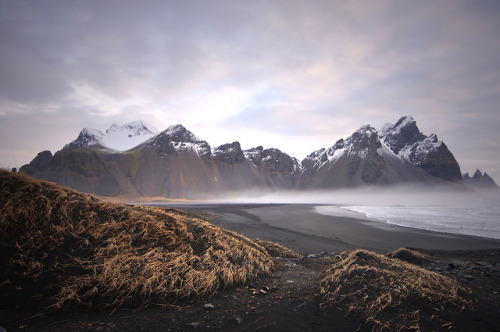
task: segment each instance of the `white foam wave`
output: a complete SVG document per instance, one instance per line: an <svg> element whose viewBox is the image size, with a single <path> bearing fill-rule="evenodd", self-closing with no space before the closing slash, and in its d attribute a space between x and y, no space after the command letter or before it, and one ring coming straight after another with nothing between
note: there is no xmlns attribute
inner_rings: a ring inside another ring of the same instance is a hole
<svg viewBox="0 0 500 332"><path fill-rule="evenodd" d="M317 206L314 210L318 213L329 215L365 219L407 227L434 231L446 233L461 234L500 239L500 207L461 207L445 205L418 205L406 206L398 205L394 206L386 205L347 205L343 206L335 205L326 205L322 206Z"/></svg>

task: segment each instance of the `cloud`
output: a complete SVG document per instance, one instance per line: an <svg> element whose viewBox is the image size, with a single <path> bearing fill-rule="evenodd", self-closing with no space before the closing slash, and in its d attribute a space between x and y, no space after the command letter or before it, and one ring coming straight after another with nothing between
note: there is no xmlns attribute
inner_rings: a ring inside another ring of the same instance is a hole
<svg viewBox="0 0 500 332"><path fill-rule="evenodd" d="M182 123L206 140L223 143L222 133L228 134L225 142L240 138L250 145L280 145L281 149L301 158L307 153L303 142L310 142L312 150L349 135L365 122L377 127L397 120L401 115L413 114L424 133L436 132L450 147L462 164L471 165L477 161L500 179L500 160L490 155L498 149L500 119L497 114L497 106L500 102L500 73L499 4L495 1L468 2L454 1L425 2L373 1L363 3L339 1L220 1L214 2L184 1L109 1L80 2L54 1L35 3L5 1L0 4L0 115L3 124L22 120L25 127L58 129L58 123L69 123L74 137L83 126L105 128L114 122L126 122L140 117L162 129L174 123ZM14 132L10 132L18 143L25 139ZM49 139L47 146L57 146ZM25 151L25 144L17 149Z"/></svg>

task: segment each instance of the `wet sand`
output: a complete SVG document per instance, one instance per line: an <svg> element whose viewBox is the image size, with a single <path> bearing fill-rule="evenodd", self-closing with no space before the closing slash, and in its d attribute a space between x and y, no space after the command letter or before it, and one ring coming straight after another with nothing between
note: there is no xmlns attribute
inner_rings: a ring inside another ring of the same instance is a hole
<svg viewBox="0 0 500 332"><path fill-rule="evenodd" d="M403 247L446 250L460 250L493 249L500 248L500 240L478 237L435 232L404 227L371 221L342 217L324 215L314 212L315 205L305 204L222 204L218 205L182 205L168 206L204 214L206 218L216 225L242 234L250 238L257 238L280 243L303 254L349 250L360 248L381 252L391 251Z"/></svg>

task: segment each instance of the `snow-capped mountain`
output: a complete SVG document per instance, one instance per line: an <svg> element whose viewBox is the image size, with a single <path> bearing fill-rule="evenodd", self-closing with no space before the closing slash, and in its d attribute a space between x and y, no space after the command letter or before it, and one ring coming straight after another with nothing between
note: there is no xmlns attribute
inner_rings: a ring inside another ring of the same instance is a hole
<svg viewBox="0 0 500 332"><path fill-rule="evenodd" d="M363 126L346 139L340 139L330 147L311 152L302 162L274 148L265 149L261 146L243 151L239 142L223 144L214 148L180 124L174 125L157 134L155 129L139 120L122 126L114 125L104 132L94 129L84 128L78 138L53 155L50 151L40 152L29 165L25 165L19 170L29 175L75 188L81 191L108 196L122 195L139 196L188 197L194 198L209 197L216 193L242 191L255 188L270 190L294 189L298 190L342 188L369 185L383 186L404 183L416 183L433 185L437 183L461 181L455 173L460 171L458 164L444 143L438 140L436 135L426 136L420 132L413 117L407 116L379 131L368 125Z"/></svg>
<svg viewBox="0 0 500 332"><path fill-rule="evenodd" d="M142 121L135 121L119 126L113 123L104 133L100 130L91 128L84 128L76 139L67 145L62 149L86 148L91 147L95 147L103 149L109 149L117 151L126 151L140 144L154 136L158 133L157 129L150 125Z"/></svg>
<svg viewBox="0 0 500 332"><path fill-rule="evenodd" d="M404 116L397 121L394 125L387 123L379 133L380 140L384 143L396 154L402 158L423 169L431 175L447 181L459 181L461 178L460 166L444 142L438 140L437 136L434 134L427 136L421 133L416 124L416 121L410 116Z"/></svg>
<svg viewBox="0 0 500 332"><path fill-rule="evenodd" d="M324 188L353 187L370 184L385 185L407 182L432 182L432 178L424 171L395 154L389 147L380 140L377 130L366 124L347 138L338 140L332 147L315 151L306 157L302 162L302 170L301 185L305 187Z"/></svg>
<svg viewBox="0 0 500 332"><path fill-rule="evenodd" d="M261 146L243 151L246 158L251 161L254 166L263 167L266 171L274 172L279 171L287 174L291 174L295 172L300 170L300 165L299 161L295 158L289 156L278 149L273 148L265 149Z"/></svg>
<svg viewBox="0 0 500 332"><path fill-rule="evenodd" d="M182 125L178 124L169 127L165 130L145 142L138 148L141 149L152 150L162 154L174 154L180 152L194 152L200 156L206 156L210 155L211 151L210 145L205 141L200 139Z"/></svg>

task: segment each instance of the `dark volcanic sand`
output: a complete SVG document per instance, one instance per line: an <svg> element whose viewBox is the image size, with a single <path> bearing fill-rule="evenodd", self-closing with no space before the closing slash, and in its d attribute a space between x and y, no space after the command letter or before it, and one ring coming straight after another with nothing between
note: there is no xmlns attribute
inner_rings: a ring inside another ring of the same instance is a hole
<svg viewBox="0 0 500 332"><path fill-rule="evenodd" d="M331 265L342 251L363 248L384 253L402 247L425 248L435 259L424 264L424 267L448 275L471 288L477 301L477 310L473 312L453 314L445 318L453 322L452 330L469 331L497 330L500 324L500 240L437 233L347 218L326 216L312 212L313 205L235 205L184 205L175 207L201 214L218 226L238 232L248 237L278 242L303 254L324 253L300 259L281 260L284 268L273 276L224 290L212 298L200 303L180 303L178 308L153 306L137 311L120 308L112 315L107 312L82 313L78 312L61 313L39 319L23 320L24 313L0 312L0 325L10 330L29 331L158 331L182 330L214 331L355 331L363 321L359 318L341 311L325 312L319 309L318 284L322 271ZM202 307L207 303L213 304L213 309ZM361 330L371 330L370 326L362 325ZM264 288L268 293L254 293ZM439 325L433 329L443 330Z"/></svg>
<svg viewBox="0 0 500 332"><path fill-rule="evenodd" d="M324 215L314 212L314 205L304 204L265 205L249 204L226 204L222 205L190 205L176 206L182 209L205 214L211 222L223 228L233 230L251 238L257 238L280 243L302 254L350 250L360 248L381 252L391 251L403 247L450 250L493 249L500 247L500 240L462 235L448 234L410 228L370 221L349 218Z"/></svg>

